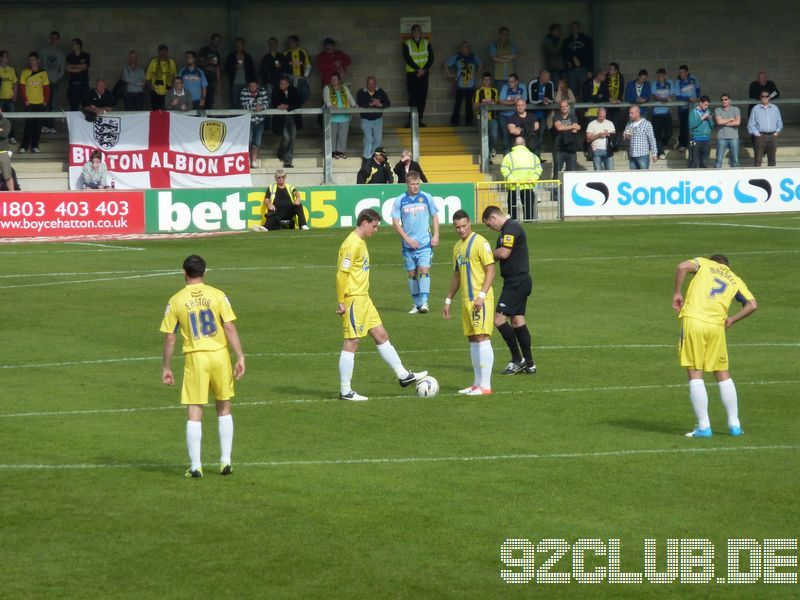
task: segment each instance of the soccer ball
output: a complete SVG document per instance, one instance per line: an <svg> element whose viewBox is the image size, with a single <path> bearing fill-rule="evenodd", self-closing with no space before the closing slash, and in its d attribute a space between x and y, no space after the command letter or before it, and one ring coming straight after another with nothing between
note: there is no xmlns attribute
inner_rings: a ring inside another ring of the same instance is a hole
<svg viewBox="0 0 800 600"><path fill-rule="evenodd" d="M433 397L438 393L439 389L438 381L433 376L426 376L418 382L416 388L418 397Z"/></svg>

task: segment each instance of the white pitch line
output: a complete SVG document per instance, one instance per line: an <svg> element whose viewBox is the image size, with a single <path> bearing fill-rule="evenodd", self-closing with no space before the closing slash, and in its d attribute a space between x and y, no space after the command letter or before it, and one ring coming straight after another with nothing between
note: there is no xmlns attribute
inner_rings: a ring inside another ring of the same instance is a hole
<svg viewBox="0 0 800 600"><path fill-rule="evenodd" d="M44 363L29 363L0 365L0 370L73 366L162 360L161 356L152 355L144 357L126 357L102 359L92 359ZM675 348L675 343L668 344L609 344L587 345L544 345L536 346L536 350L594 350L617 349L656 349ZM247 358L288 358L326 356L338 356L341 351L328 351L324 352L265 353L246 353ZM800 347L800 342L774 342L757 343L729 343L727 347L760 347L793 348ZM463 351L463 347L448 348L410 349L403 350L403 354L420 354ZM496 345L495 349L499 351L506 346ZM375 352L367 349L366 353Z"/></svg>
<svg viewBox="0 0 800 600"><path fill-rule="evenodd" d="M747 224L721 223L705 222L680 222L680 225L710 226L719 227L749 228L777 230L800 231L800 228L792 227L770 226L765 225Z"/></svg>
<svg viewBox="0 0 800 600"><path fill-rule="evenodd" d="M46 277L50 278L54 277L71 276L98 275L107 275L146 274L159 273L179 275L182 272L174 269L165 269L163 270L137 271L138 270L113 271L91 271L85 272L31 273L4 275L0 275L0 279L32 278L35 277Z"/></svg>
<svg viewBox="0 0 800 600"><path fill-rule="evenodd" d="M108 248L100 249L79 249L57 250L40 250L20 251L12 250L8 251L4 250L0 250L0 256L11 255L53 254L70 253L106 252L123 251L141 251L146 250L145 248L118 246L109 246Z"/></svg>
<svg viewBox="0 0 800 600"><path fill-rule="evenodd" d="M686 388L686 383L665 383L659 384L573 387L500 391L493 392L493 396L510 396L547 394L620 392L672 388ZM62 411L48 411L0 414L0 419L7 418L42 417L99 414L133 414L133 413L184 409L183 405L173 404L163 406L76 410ZM234 402L237 408L248 407L271 406L298 404L339 403L339 398L292 398L294 399L241 402ZM797 385L800 380L744 381L737 380L736 385L744 386ZM370 396L371 400L411 400L416 397L405 394L396 395ZM439 396L449 399L454 399L463 397L454 393L440 393Z"/></svg>
<svg viewBox="0 0 800 600"><path fill-rule="evenodd" d="M75 280L16 285L0 286L0 289L6 289L89 283L96 282L114 282L129 279L137 279L175 274L180 271L162 270L135 272L140 274L134 276ZM680 254L653 254L649 255L619 256L554 257L546 258L534 258L531 262L534 267L539 263L586 261L646 260L653 259L676 258L684 255ZM276 271L285 271L303 269L334 269L336 265L326 264L309 264L307 265L271 265L240 267L217 267L208 269L208 273L217 272ZM730 253L736 256L788 254L800 253L800 250L784 249L785 250L749 251ZM0 276L7 279L43 276L49 277L79 275L84 273L79 273L13 274L8 274ZM391 268L400 266L400 263L382 263L376 266ZM449 261L434 261L434 265L449 265ZM0 256L5 253L0 252Z"/></svg>
<svg viewBox="0 0 800 600"><path fill-rule="evenodd" d="M175 276L175 271L169 272L155 272L146 274L117 277L113 277L90 279L62 281L56 281L28 284L10 285L0 286L0 289L10 289L23 288L44 287L84 283L88 283L110 281L117 282L126 280L140 279L163 276Z"/></svg>
<svg viewBox="0 0 800 600"><path fill-rule="evenodd" d="M462 456L424 456L299 460L247 461L235 463L236 467L279 467L312 466L386 465L437 463L466 463L516 461L528 461L611 458L646 456L660 456L694 454L707 454L739 452L779 451L800 450L800 445L756 445L751 446L668 448L637 449L597 452L552 453L548 454L538 453ZM184 464L150 463L78 463L74 464L0 464L0 470L97 470L101 469L184 468Z"/></svg>
<svg viewBox="0 0 800 600"><path fill-rule="evenodd" d="M65 242L65 244L70 245L87 246L94 247L107 248L115 250L123 250L140 251L144 251L146 248L136 247L120 246L108 244L97 243L83 242L71 241L69 242Z"/></svg>

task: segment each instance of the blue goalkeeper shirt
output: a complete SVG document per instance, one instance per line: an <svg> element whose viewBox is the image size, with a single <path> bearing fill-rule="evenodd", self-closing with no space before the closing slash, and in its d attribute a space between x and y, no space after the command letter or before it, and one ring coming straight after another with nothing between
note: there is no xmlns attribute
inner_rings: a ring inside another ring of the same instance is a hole
<svg viewBox="0 0 800 600"><path fill-rule="evenodd" d="M431 195L421 191L413 197L406 192L395 200L392 212L392 219L400 219L404 232L420 244L420 248L430 247L431 234L430 229L430 219L438 213L435 204ZM403 240L402 245L407 248L407 244Z"/></svg>

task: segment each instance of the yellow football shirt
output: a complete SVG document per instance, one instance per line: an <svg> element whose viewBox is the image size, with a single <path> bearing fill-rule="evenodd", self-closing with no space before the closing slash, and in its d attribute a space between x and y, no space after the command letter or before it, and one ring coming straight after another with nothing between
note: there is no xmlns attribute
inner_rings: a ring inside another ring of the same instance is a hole
<svg viewBox="0 0 800 600"><path fill-rule="evenodd" d="M236 317L226 295L220 290L205 284L191 284L171 297L165 311L160 330L165 333L176 333L180 329L183 339L183 353L200 351L214 351L227 347L227 338L222 327L223 322L235 321Z"/></svg>
<svg viewBox="0 0 800 600"><path fill-rule="evenodd" d="M369 253L365 241L353 231L345 240L339 250L337 270L349 273L344 292L345 297L364 295L368 295L369 289Z"/></svg>
<svg viewBox="0 0 800 600"><path fill-rule="evenodd" d="M473 232L464 240L460 240L455 244L453 253L454 267L460 274L460 287L463 301L473 301L481 290L485 280L486 266L495 262L490 244L483 236ZM486 304L491 304L490 298L494 295L491 286L487 293Z"/></svg>
<svg viewBox="0 0 800 600"><path fill-rule="evenodd" d="M19 83L25 86L25 95L29 103L33 105L39 105L44 104L44 87L49 85L49 80L46 70L41 70L34 73L29 68L22 71Z"/></svg>
<svg viewBox="0 0 800 600"><path fill-rule="evenodd" d="M735 299L743 304L747 301L753 299L753 295L742 280L727 266L702 257L691 259L699 267L689 284L679 317L689 316L713 324L724 324L731 303Z"/></svg>
<svg viewBox="0 0 800 600"><path fill-rule="evenodd" d="M13 85L18 82L16 71L13 66L8 66L4 67L0 67L0 99L5 100L10 100L13 96Z"/></svg>

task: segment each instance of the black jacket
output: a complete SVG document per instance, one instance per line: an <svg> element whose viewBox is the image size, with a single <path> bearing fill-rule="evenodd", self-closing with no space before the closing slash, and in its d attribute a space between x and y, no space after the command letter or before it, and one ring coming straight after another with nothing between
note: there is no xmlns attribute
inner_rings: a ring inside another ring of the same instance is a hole
<svg viewBox="0 0 800 600"><path fill-rule="evenodd" d="M277 89L281 77L289 73L289 64L285 55L278 51L274 57L269 53L265 54L261 61L260 68L260 74L261 80L264 85L270 84Z"/></svg>
<svg viewBox="0 0 800 600"><path fill-rule="evenodd" d="M285 93L281 91L279 87L274 87L271 95L270 104L271 108L277 108L282 104L288 104L288 112L300 108L299 94L296 88L290 84ZM277 135L281 135L283 131L286 121L287 116L274 116L272 120L272 126L273 132Z"/></svg>
<svg viewBox="0 0 800 600"><path fill-rule="evenodd" d="M236 52L231 52L226 58L224 68L225 71L228 76L229 83L232 87L235 78L236 70ZM248 82L256 79L256 71L254 62L252 56L245 52L244 55L245 79Z"/></svg>
<svg viewBox="0 0 800 600"><path fill-rule="evenodd" d="M405 183L406 179L406 170L403 161L401 160L394 166L394 172L397 177L397 183ZM428 180L419 164L412 160L409 167L409 171L415 171L420 174L421 182L428 183Z"/></svg>
<svg viewBox="0 0 800 600"><path fill-rule="evenodd" d="M372 97L366 88L362 88L357 93L356 98L356 102L359 107L365 108L369 108L370 101L374 98L380 99L384 109L390 106L390 102L386 93L380 88L376 88L374 95ZM363 120L376 120L382 118L382 113L364 113L360 115Z"/></svg>
<svg viewBox="0 0 800 600"><path fill-rule="evenodd" d="M369 161L365 162L357 175L357 184L389 184L394 183L394 177L389 163L386 161L378 163L373 156Z"/></svg>

